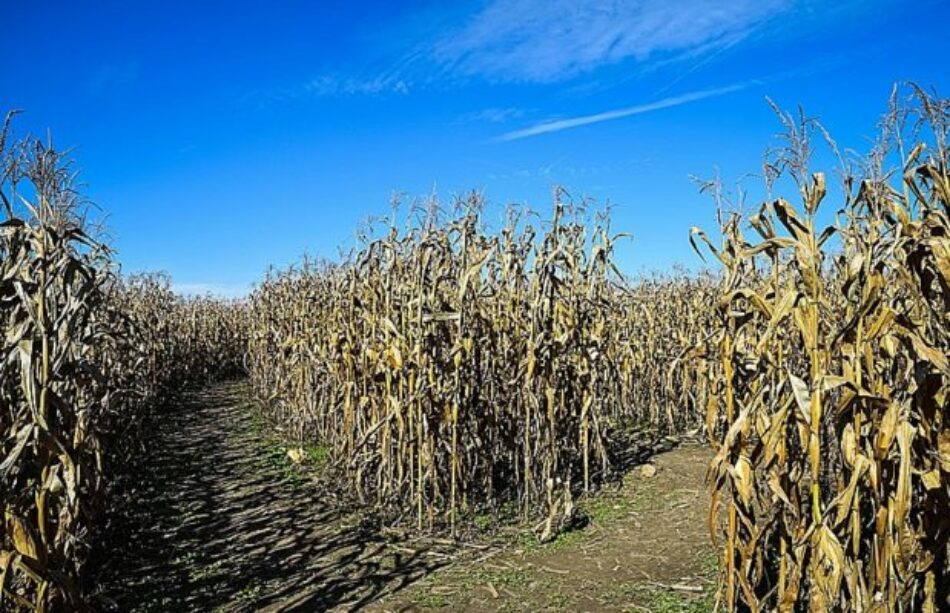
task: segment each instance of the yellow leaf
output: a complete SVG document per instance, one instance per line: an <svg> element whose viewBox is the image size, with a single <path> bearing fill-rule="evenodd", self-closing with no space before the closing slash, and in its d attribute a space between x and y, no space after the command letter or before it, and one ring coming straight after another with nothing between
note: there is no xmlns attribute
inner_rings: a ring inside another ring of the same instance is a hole
<svg viewBox="0 0 950 613"><path fill-rule="evenodd" d="M8 530L11 539L17 552L27 557L40 561L43 559L42 551L37 543L35 538L28 526L19 518L8 512L6 515Z"/></svg>

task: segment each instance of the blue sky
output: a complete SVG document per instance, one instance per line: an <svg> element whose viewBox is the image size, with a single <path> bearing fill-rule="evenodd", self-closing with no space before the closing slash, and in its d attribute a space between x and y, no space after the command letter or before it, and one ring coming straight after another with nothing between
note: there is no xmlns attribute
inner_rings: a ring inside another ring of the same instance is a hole
<svg viewBox="0 0 950 613"><path fill-rule="evenodd" d="M636 0L631 2L543 0L489 0L481 2L43 2L4 0L0 109L23 108L17 133L52 133L58 145L72 148L90 197L104 209L125 271L169 271L180 290L241 294L272 265L285 266L307 253L328 257L353 244L353 231L367 216L387 213L393 192L411 199L436 191L444 200L477 188L496 206L517 201L547 212L554 184L614 206L614 226L635 236L620 254L620 266L630 273L699 264L687 241L690 225L714 226L713 208L689 180L690 175L711 176L716 166L727 181L760 169L762 152L779 128L764 97L790 108L800 103L846 146L865 150L894 81L911 79L947 95L950 3L926 0L909 5L892 0L795 1L791 0Z"/></svg>

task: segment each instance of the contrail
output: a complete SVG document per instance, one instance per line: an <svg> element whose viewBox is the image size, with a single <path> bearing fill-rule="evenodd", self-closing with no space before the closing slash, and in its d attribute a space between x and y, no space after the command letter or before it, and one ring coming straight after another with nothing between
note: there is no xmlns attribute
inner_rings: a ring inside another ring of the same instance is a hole
<svg viewBox="0 0 950 613"><path fill-rule="evenodd" d="M508 132L498 137L497 141L511 141L539 135L641 114L672 107L703 99L715 97L738 91L759 83L758 81L748 81L727 86L702 90L666 98L650 103L589 115L541 123L528 128Z"/></svg>

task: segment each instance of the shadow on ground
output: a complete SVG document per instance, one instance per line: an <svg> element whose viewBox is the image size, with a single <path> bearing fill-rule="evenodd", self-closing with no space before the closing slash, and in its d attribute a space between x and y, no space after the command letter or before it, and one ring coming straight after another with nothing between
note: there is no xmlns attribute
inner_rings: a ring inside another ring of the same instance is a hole
<svg viewBox="0 0 950 613"><path fill-rule="evenodd" d="M392 542L357 515L336 513L315 482L288 478L286 468L268 458L260 432L254 429L250 412L242 407L246 391L241 383L229 383L197 393L155 422L146 447L150 450L125 491L109 536L114 550L105 553L99 576L103 608L124 611L249 610L308 611L336 608L357 609L382 596L393 593L444 564L449 557L437 551Z"/></svg>

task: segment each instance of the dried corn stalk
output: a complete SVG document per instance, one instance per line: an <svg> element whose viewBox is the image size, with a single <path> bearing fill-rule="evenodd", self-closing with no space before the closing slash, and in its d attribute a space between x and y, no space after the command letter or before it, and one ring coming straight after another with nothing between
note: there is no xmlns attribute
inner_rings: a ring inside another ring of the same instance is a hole
<svg viewBox="0 0 950 613"><path fill-rule="evenodd" d="M683 283L678 279L647 279L631 288L622 287L612 260L615 240L606 217L592 217L558 198L552 219L540 231L513 209L499 232L485 230L481 201L475 197L459 204L451 217L442 219L435 205L413 216L404 230L391 220L380 239L369 240L342 265L304 265L269 277L253 295L249 366L252 385L275 419L301 436L312 437L331 447L362 499L413 513L418 527L456 523L459 516L513 502L527 515L548 513L552 526L575 492L590 489L603 479L609 467L608 437L624 420L677 429L702 420L688 389L692 374L683 368L668 379L667 370L684 348L695 344L712 316L710 308L693 310L694 301L713 300L715 285L705 278Z"/></svg>
<svg viewBox="0 0 950 613"><path fill-rule="evenodd" d="M710 517L711 529L717 530L720 504L725 503L721 600L727 609L799 611L853 610L857 611L942 610L948 606L947 538L950 525L950 424L946 423L950 382L950 178L946 143L948 104L915 90L917 106L892 108L881 144L869 157L858 180L846 172L838 223L822 229L818 210L828 195L823 173L808 174L809 135L816 127L812 121L780 115L789 131L788 146L770 159L766 175L772 180L787 172L800 189L800 207L778 197L747 220L758 239L745 238L739 217L727 221L719 249L697 231L724 266L719 332L713 343L720 359L710 384L709 419L717 453L711 467L714 501ZM910 150L904 149L901 127L913 118L932 131L930 154L922 141ZM899 155L901 174L885 172L885 161ZM839 248L832 248L831 236L839 236Z"/></svg>
<svg viewBox="0 0 950 613"><path fill-rule="evenodd" d="M146 413L161 406L187 383L236 372L242 364L244 315L241 305L177 298L161 278L119 279L108 247L91 234L84 220L82 202L72 186L72 173L61 155L51 147L31 140L6 148L6 126L0 133L2 220L0 224L0 323L4 332L0 350L0 610L84 610L88 605L83 588L83 567L107 507L108 478L119 466Z"/></svg>

